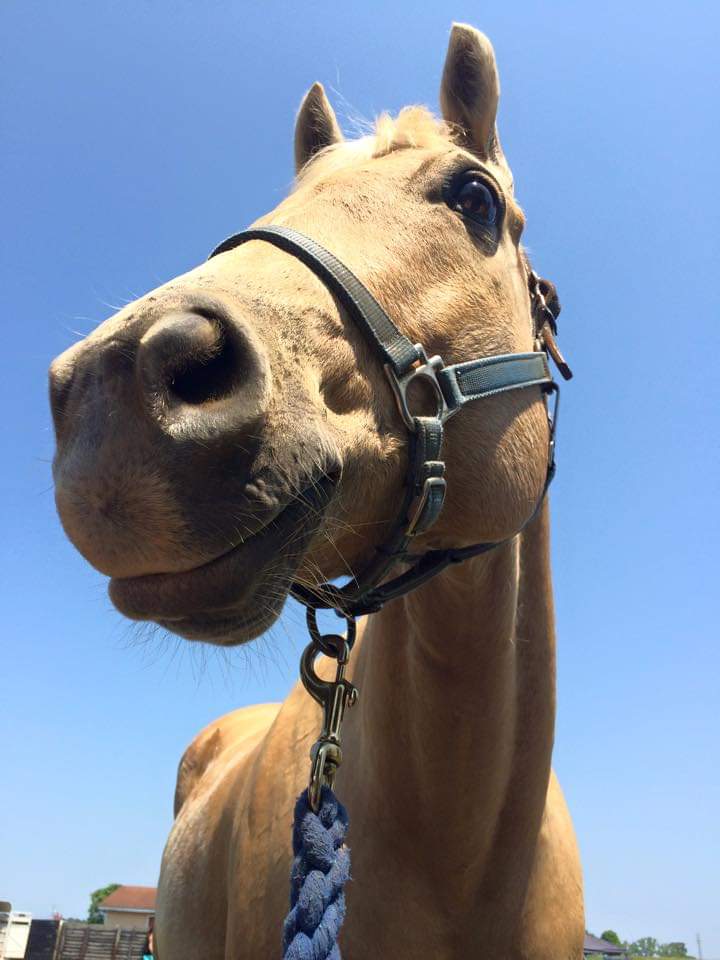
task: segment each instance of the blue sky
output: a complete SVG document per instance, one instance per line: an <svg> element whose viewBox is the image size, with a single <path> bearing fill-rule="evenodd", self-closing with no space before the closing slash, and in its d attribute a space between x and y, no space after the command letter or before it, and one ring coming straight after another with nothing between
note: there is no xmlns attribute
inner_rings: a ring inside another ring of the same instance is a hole
<svg viewBox="0 0 720 960"><path fill-rule="evenodd" d="M583 856L589 929L692 942L700 930L706 957L720 957L717 560L718 263L718 7L709 3L392 3L91 2L35 3L5 0L0 11L3 223L0 287L4 322L2 520L1 524L3 780L0 826L0 896L37 915L85 915L89 891L110 881L154 884L170 817L176 763L189 740L205 723L238 705L283 697L292 682L304 637L299 612L289 608L271 636L232 656L126 626L107 600L104 581L66 543L53 510L50 470L53 443L46 399L45 370L51 358L126 301L198 263L214 244L278 202L289 186L293 114L306 87L320 78L346 120L419 101L434 107L450 21L469 21L489 34L497 50L503 88L500 131L529 223L526 237L538 269L556 282L562 295L561 342L577 373L564 392L559 442L559 473L552 492L559 654L559 712L555 762L572 810Z"/></svg>

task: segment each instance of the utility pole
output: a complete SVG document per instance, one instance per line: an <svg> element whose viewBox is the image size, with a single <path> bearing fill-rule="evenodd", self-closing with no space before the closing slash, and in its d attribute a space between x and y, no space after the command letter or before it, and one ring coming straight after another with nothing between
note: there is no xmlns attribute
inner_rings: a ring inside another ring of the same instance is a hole
<svg viewBox="0 0 720 960"><path fill-rule="evenodd" d="M698 952L698 960L703 960L702 949L701 938L699 932L696 935L697 946Z"/></svg>

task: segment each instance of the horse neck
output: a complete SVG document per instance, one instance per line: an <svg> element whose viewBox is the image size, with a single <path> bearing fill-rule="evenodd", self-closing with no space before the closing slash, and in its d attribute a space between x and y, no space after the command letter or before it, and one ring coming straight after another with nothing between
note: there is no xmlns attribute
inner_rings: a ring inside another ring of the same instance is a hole
<svg viewBox="0 0 720 960"><path fill-rule="evenodd" d="M555 675L553 617L549 563L547 506L536 519L512 544L451 569L370 620L358 652L354 679L360 690L360 704L348 715L346 763L338 789L352 807L354 836L396 850L398 862L424 870L445 864L449 874L477 889L479 875L492 868L496 881L502 865L493 862L498 850L520 857L527 845L534 845L547 791L553 734Z"/></svg>

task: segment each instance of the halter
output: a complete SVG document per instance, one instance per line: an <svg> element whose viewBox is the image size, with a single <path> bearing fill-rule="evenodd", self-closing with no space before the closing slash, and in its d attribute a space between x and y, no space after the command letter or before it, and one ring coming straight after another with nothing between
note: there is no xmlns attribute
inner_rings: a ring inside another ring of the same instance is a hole
<svg viewBox="0 0 720 960"><path fill-rule="evenodd" d="M429 357L421 344L414 344L401 333L367 288L333 254L308 237L287 227L273 226L246 230L227 238L211 252L211 258L252 240L263 240L296 257L314 273L336 297L360 329L384 367L402 417L412 437L404 501L390 535L366 567L341 588L327 582L310 587L293 582L290 593L308 609L332 609L345 619L378 611L388 601L413 590L451 564L485 553L513 539L535 517L554 474L554 439L557 420L559 389L549 372L548 353L552 356L565 380L573 375L555 345L556 315L548 306L543 292L544 282L531 269L527 276L536 340L535 352L497 355L446 366L440 356ZM407 553L413 539L433 526L442 509L446 492L445 465L440 456L445 423L468 403L505 392L537 386L555 396L554 412L549 418L549 443L546 479L539 500L529 517L512 536L500 541L479 543L467 547L428 551L420 556ZM410 384L419 379L430 387L437 407L434 417L412 415L407 401ZM401 562L411 565L406 572L382 583L392 567Z"/></svg>
<svg viewBox="0 0 720 960"><path fill-rule="evenodd" d="M548 286L528 265L528 286L535 337L534 352L490 356L446 366L440 356L429 357L421 344L414 344L401 333L369 291L345 265L314 240L288 227L270 226L240 232L223 241L210 255L210 259L252 240L262 240L297 258L322 281L353 319L383 366L410 437L409 466L402 506L390 534L365 568L341 587L325 582L311 587L294 582L289 592L306 607L310 643L301 657L301 679L307 691L323 708L322 731L311 751L310 784L297 801L293 837L294 861L291 885L291 909L284 926L285 957L300 955L316 937L325 938L322 956L341 956L335 944L344 913L344 884L349 874L349 855L343 844L348 816L332 794L335 775L342 760L340 737L345 710L356 702L358 691L344 676L356 635L355 617L379 611L385 603L412 591L452 564L490 551L515 538L537 515L555 471L555 442L559 389L550 372L548 356L552 357L565 380L573 376L555 342L558 308L553 312L544 297ZM541 494L530 515L510 538L417 554L408 552L415 538L433 526L443 508L446 490L445 465L441 455L445 423L468 403L511 391L535 387L555 398L552 414L548 408L548 447L546 476ZM428 386L435 400L434 416L413 415L407 398L411 384L418 379ZM347 635L319 633L317 609L331 609L347 621ZM320 652L336 661L335 680L325 681L316 673L314 663ZM408 567L402 574L389 575L399 562Z"/></svg>

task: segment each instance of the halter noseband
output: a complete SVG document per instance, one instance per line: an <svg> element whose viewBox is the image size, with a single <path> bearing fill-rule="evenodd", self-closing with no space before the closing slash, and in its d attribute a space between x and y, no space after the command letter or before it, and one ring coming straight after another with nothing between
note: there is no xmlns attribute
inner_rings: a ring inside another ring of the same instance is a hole
<svg viewBox="0 0 720 960"><path fill-rule="evenodd" d="M240 232L225 240L211 252L209 259L252 240L264 240L298 259L322 281L353 319L384 366L403 419L410 432L409 470L404 500L390 536L362 572L340 588L327 582L310 587L293 582L290 593L308 609L308 623L314 625L316 609L332 609L346 619L380 610L383 604L416 588L450 565L489 551L513 539L535 518L555 471L554 454L559 388L549 372L548 353L566 380L573 376L555 344L556 316L546 302L541 278L529 269L528 284L536 338L535 352L497 355L446 366L438 355L429 358L421 344L414 344L401 333L370 292L341 261L312 239L288 227L270 226ZM442 510L446 490L445 465L441 457L444 424L467 403L509 391L536 386L555 395L554 414L549 415L548 466L542 492L530 516L514 534L502 540L463 547L428 551L418 556L407 552L414 538L430 529ZM420 378L431 388L436 404L435 416L414 416L409 409L407 395L411 382ZM398 562L411 565L405 572L381 583Z"/></svg>

